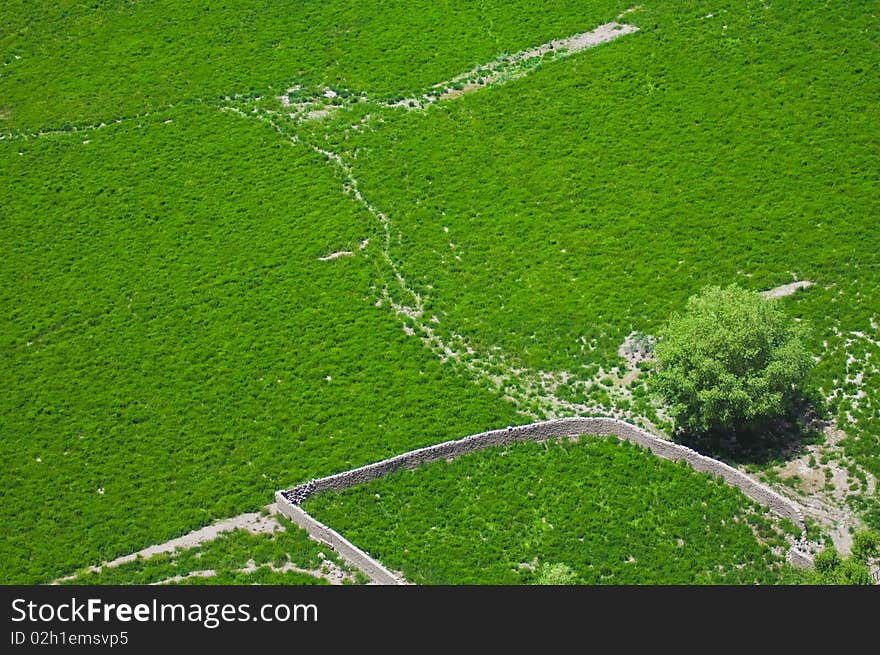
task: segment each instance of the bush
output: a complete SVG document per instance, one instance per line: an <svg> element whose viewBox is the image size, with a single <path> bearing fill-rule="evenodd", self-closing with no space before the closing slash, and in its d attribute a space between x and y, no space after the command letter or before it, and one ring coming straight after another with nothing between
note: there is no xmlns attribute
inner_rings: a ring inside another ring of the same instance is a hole
<svg viewBox="0 0 880 655"><path fill-rule="evenodd" d="M690 298L683 314L673 316L661 330L655 347L656 371L649 381L653 392L665 402L678 428L697 434L710 432L747 433L786 413L795 397L795 385L803 378L812 361L803 344L804 329L781 311L773 300L764 299L760 294L732 285L725 288L707 287L698 295Z"/></svg>
<svg viewBox="0 0 880 655"><path fill-rule="evenodd" d="M816 555L814 559L814 567L817 572L821 574L829 573L833 571L838 567L842 561L837 551L833 547L829 547Z"/></svg>
<svg viewBox="0 0 880 655"><path fill-rule="evenodd" d="M880 532L869 530L863 530L854 534L851 550L853 557L865 562L870 559L880 556Z"/></svg>
<svg viewBox="0 0 880 655"><path fill-rule="evenodd" d="M868 561L880 553L880 535L876 531L864 530L853 535L853 541L850 556L844 559L831 545L815 556L813 570L807 573L805 581L810 584L821 585L874 585L868 566Z"/></svg>

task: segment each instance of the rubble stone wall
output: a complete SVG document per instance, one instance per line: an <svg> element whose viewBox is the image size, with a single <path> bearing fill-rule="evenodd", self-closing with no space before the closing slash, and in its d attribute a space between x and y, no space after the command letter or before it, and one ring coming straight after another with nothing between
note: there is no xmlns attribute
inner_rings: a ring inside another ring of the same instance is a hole
<svg viewBox="0 0 880 655"><path fill-rule="evenodd" d="M746 496L777 514L790 520L800 529L803 541L806 531L803 514L795 504L742 472L722 462L703 455L687 447L656 436L632 424L613 418L578 417L560 419L484 432L459 439L417 449L374 463L314 480L290 489L277 492L276 497L280 510L311 533L315 537L334 545L337 541L353 560L337 549L341 556L363 570L371 579L380 584L395 584L400 582L399 578L333 531L316 521L298 506L310 495L330 490L337 491L378 478L403 468L411 469L440 459L451 459L480 449L523 441L544 441L550 439L584 436L613 436L646 448L659 457L675 461L684 461L695 470L718 476L742 491ZM812 558L805 550L801 541L801 548L792 547L788 555L789 561L796 566L811 566Z"/></svg>

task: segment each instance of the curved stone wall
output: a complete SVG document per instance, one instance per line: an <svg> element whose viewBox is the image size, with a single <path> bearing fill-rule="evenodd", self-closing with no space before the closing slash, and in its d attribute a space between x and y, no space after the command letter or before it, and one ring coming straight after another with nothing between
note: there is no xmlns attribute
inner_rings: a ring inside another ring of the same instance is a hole
<svg viewBox="0 0 880 655"><path fill-rule="evenodd" d="M320 526L313 536L331 543L322 530L330 530L316 521L297 506L312 494L332 490L340 490L378 478L402 468L415 468L422 464L442 459L451 459L483 448L523 441L542 441L548 439L581 436L614 436L647 448L657 456L674 461L684 461L695 470L722 477L727 483L740 489L746 496L777 514L792 521L801 531L800 544L805 539L806 529L803 514L795 504L742 472L722 462L703 455L687 447L656 436L627 422L611 418L582 417L561 419L485 432L407 452L375 463L310 481L291 489L277 492L276 497L280 510L312 533L304 516ZM349 562L361 568L378 584L389 584L388 576L396 577L370 558L362 563L372 570L377 566L383 569L375 577L359 563L357 553L352 553L356 557ZM795 564L808 567L813 559L803 550L793 547L789 553L789 560ZM344 541L343 548L356 548L333 531L335 537Z"/></svg>

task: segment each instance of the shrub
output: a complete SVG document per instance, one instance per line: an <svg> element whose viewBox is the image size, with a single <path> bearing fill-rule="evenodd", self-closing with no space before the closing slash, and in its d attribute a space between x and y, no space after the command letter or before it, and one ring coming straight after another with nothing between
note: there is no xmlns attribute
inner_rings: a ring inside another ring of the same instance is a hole
<svg viewBox="0 0 880 655"><path fill-rule="evenodd" d="M780 311L774 301L764 299L760 294L732 285L725 288L711 286L689 299L684 314L673 316L661 330L655 349L657 365L655 374L649 379L653 392L666 402L678 428L697 434L712 432L747 433L786 413L795 397L795 386L807 372L811 359L803 344L803 328Z"/></svg>
<svg viewBox="0 0 880 655"><path fill-rule="evenodd" d="M867 561L868 559L880 556L880 532L872 530L865 530L854 533L851 551L853 556L861 561Z"/></svg>
<svg viewBox="0 0 880 655"><path fill-rule="evenodd" d="M859 531L853 537L852 551L849 557L843 559L833 546L829 546L814 558L814 569L807 574L806 581L811 584L824 585L874 585L867 563L869 559L880 553L880 534L873 531Z"/></svg>

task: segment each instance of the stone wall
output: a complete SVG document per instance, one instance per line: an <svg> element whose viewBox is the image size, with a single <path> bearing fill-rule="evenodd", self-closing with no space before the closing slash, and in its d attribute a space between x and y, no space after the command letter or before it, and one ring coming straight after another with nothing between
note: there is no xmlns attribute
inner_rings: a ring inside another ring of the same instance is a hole
<svg viewBox="0 0 880 655"><path fill-rule="evenodd" d="M722 462L705 456L687 447L653 435L638 427L617 419L583 417L561 419L486 432L418 449L368 465L310 481L288 490L280 491L276 494L280 510L308 530L309 528L291 515L293 508L303 515L302 522L312 521L326 530L331 530L316 521L298 507L309 495L330 490L340 490L378 478L403 468L412 468L441 459L450 459L487 447L509 444L520 441L541 441L549 439L582 436L613 436L647 448L657 456L674 461L684 461L695 470L719 476L729 484L738 488L748 497L779 515L792 521L802 531L798 546L792 548L788 556L791 563L800 566L812 565L812 557L806 552L805 543L806 528L802 512L794 503L754 480L744 473ZM333 531L334 536L347 544L346 548L356 548ZM381 567L374 559L369 561ZM380 584L395 584L387 581ZM389 575L394 575L382 568Z"/></svg>
<svg viewBox="0 0 880 655"><path fill-rule="evenodd" d="M313 518L298 506L290 502L282 496L282 492L276 492L276 501L278 509L282 514L307 531L308 534L317 540L326 544L340 555L345 561L363 571L374 584L387 585L403 584L404 581L367 554L332 529Z"/></svg>
<svg viewBox="0 0 880 655"><path fill-rule="evenodd" d="M685 461L696 470L720 476L728 483L740 489L750 498L794 522L801 530L805 529L802 512L795 504L731 466L700 454L689 448L658 437L621 420L608 418L567 418L481 433L460 439L418 449L378 462L347 471L310 481L307 495L330 490L341 490L385 475L402 468L414 468L424 463L451 458L491 446L510 444L519 441L540 441L548 439L583 435L614 436L650 449L657 456L675 461ZM282 493L291 498L299 491L306 491L306 486L302 485Z"/></svg>

